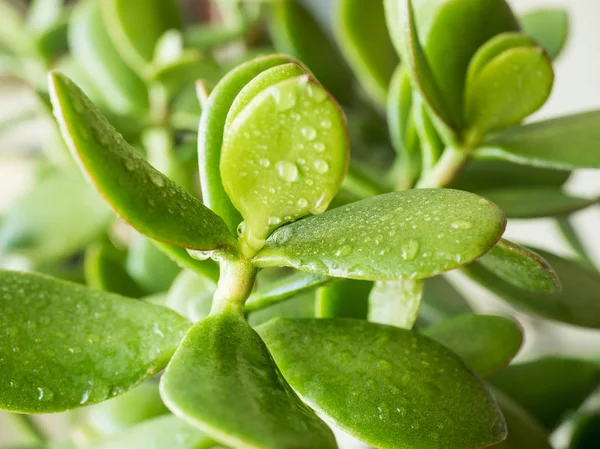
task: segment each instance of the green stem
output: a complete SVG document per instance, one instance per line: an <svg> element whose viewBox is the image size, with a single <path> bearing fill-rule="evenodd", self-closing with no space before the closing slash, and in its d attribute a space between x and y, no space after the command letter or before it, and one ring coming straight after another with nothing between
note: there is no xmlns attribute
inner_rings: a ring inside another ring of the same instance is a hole
<svg viewBox="0 0 600 449"><path fill-rule="evenodd" d="M213 305L211 310L211 314L217 314L225 309L233 307L241 311L245 302L251 294L256 279L257 269L246 259L237 259L233 260L225 259L221 261L220 270L220 278L213 299Z"/></svg>
<svg viewBox="0 0 600 449"><path fill-rule="evenodd" d="M415 188L441 188L450 184L458 174L467 160L469 153L469 151L463 148L447 147L443 153L437 164L422 177L417 184Z"/></svg>
<svg viewBox="0 0 600 449"><path fill-rule="evenodd" d="M24 443L41 443L45 442L49 439L46 434L30 415L13 413L8 413L3 416L6 416L12 428L19 433L24 440Z"/></svg>

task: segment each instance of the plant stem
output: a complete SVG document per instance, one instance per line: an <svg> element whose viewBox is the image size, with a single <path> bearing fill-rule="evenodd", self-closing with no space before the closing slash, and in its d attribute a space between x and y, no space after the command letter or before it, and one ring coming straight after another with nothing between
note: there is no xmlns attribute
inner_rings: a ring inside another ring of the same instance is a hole
<svg viewBox="0 0 600 449"><path fill-rule="evenodd" d="M220 278L213 299L213 305L211 310L211 314L216 314L227 308L233 306L241 311L245 302L251 294L256 279L257 269L246 259L226 260L221 260L220 271Z"/></svg>
<svg viewBox="0 0 600 449"><path fill-rule="evenodd" d="M468 158L469 152L466 148L447 147L443 153L437 164L422 177L417 184L415 188L441 188L447 186L452 182L459 172Z"/></svg>
<svg viewBox="0 0 600 449"><path fill-rule="evenodd" d="M45 433L30 415L13 413L6 413L5 415L11 426L15 430L20 434L25 441L23 443L42 443L48 440L48 438Z"/></svg>

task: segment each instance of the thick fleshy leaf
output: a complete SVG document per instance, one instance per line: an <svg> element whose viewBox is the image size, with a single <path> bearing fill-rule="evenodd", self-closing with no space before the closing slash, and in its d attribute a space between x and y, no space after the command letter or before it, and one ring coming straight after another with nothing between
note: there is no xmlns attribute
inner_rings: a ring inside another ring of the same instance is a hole
<svg viewBox="0 0 600 449"><path fill-rule="evenodd" d="M301 402L283 378L260 338L237 310L224 310L221 314L211 316L197 323L190 331L174 356L161 380L161 394L165 402L175 414L224 444L251 449L276 449L284 447L303 449L324 448L337 448L333 435L328 427L306 406Z"/></svg>
<svg viewBox="0 0 600 449"><path fill-rule="evenodd" d="M241 238L252 255L260 248L271 231L282 224L310 214L318 214L325 210L339 189L347 170L349 144L344 116L338 105L318 83L307 75L281 82L261 91L243 108L226 128L221 157L221 177L226 191L244 219Z"/></svg>
<svg viewBox="0 0 600 449"><path fill-rule="evenodd" d="M349 318L366 319L369 308L369 294L373 286L373 282L349 279L342 279L321 287L317 291L315 309L315 316L318 318Z"/></svg>
<svg viewBox="0 0 600 449"><path fill-rule="evenodd" d="M7 254L19 254L40 262L50 262L71 256L82 249L105 230L114 215L91 186L86 183L80 173L54 173L45 177L30 191L16 201L4 212L0 227L0 252Z"/></svg>
<svg viewBox="0 0 600 449"><path fill-rule="evenodd" d="M126 263L127 272L146 292L153 293L158 293L167 291L174 279L180 271L180 267L175 263L149 239L139 234L135 233L132 237L129 246Z"/></svg>
<svg viewBox="0 0 600 449"><path fill-rule="evenodd" d="M171 415L171 416L158 417L142 423L108 439L89 445L90 449L163 449L167 448L172 449L209 449L215 447L216 442L208 437L198 429Z"/></svg>
<svg viewBox="0 0 600 449"><path fill-rule="evenodd" d="M495 57L476 73L466 86L465 112L466 122L478 136L515 125L541 107L546 101L551 93L554 77L551 61L542 49L538 47L519 47L507 50Z"/></svg>
<svg viewBox="0 0 600 449"><path fill-rule="evenodd" d="M554 293L561 290L561 285L560 280L548 262L539 255L532 251L511 241L501 239L492 250L482 257L476 262L481 264L486 268L505 281L517 287L534 292L549 293Z"/></svg>
<svg viewBox="0 0 600 449"><path fill-rule="evenodd" d="M591 199L571 196L558 188L552 187L535 187L531 188L512 188L482 191L479 193L499 206L508 218L524 219L550 217L565 216L583 209L598 203L598 199Z"/></svg>
<svg viewBox="0 0 600 449"><path fill-rule="evenodd" d="M237 244L223 221L200 202L146 162L122 137L109 123L76 85L65 76L58 73L51 73L49 82L54 111L65 139L73 154L106 200L126 221L150 238L183 247L199 250L232 250Z"/></svg>
<svg viewBox="0 0 600 449"><path fill-rule="evenodd" d="M505 218L497 207L483 198L470 193L445 189L419 189L386 194L357 202L284 226L273 233L254 260L260 266L289 266L305 271L337 277L372 280L416 279L430 277L469 262L485 253L500 237L504 230Z"/></svg>
<svg viewBox="0 0 600 449"><path fill-rule="evenodd" d="M207 317L209 315L212 305L212 301L216 288L216 282L198 274L188 270L184 270L176 278L169 289L165 305L174 310L191 321L196 322Z"/></svg>
<svg viewBox="0 0 600 449"><path fill-rule="evenodd" d="M69 25L69 47L73 55L97 89L103 93L104 100L114 112L127 115L136 112L145 111L148 107L148 94L143 82L122 60L107 33L100 11L102 0L89 0L80 3L74 8Z"/></svg>
<svg viewBox="0 0 600 449"><path fill-rule="evenodd" d="M369 297L369 321L396 326L406 329L412 329L413 326L417 319L423 293L423 280L401 280L399 281L377 281Z"/></svg>
<svg viewBox="0 0 600 449"><path fill-rule="evenodd" d="M523 332L520 326L511 319L490 315L476 315L472 314L451 318L424 330L424 334L449 348L462 358L479 376L488 376L505 367L516 355L520 349L523 342Z"/></svg>
<svg viewBox="0 0 600 449"><path fill-rule="evenodd" d="M512 128L498 135L490 137L484 142L482 147L475 151L475 155L482 158L503 159L522 164L561 169L588 168L600 168L600 150L598 144L600 140L600 111L591 111L539 122Z"/></svg>
<svg viewBox="0 0 600 449"><path fill-rule="evenodd" d="M556 59L562 51L567 41L569 30L569 19L568 14L565 10L555 8L551 9L538 9L527 12L520 17L521 24L525 32L534 37L545 50L552 59Z"/></svg>
<svg viewBox="0 0 600 449"><path fill-rule="evenodd" d="M437 343L417 333L394 327L350 319L276 319L260 327L259 331L285 377L306 402L329 418L333 424L362 441L382 449L472 449L486 447L505 438L505 428L499 409L481 381L451 352Z"/></svg>
<svg viewBox="0 0 600 449"><path fill-rule="evenodd" d="M418 317L419 321L423 320L426 324L435 324L446 319L459 315L472 313L473 311L466 299L455 289L453 285L442 276L437 276L424 280L423 293Z"/></svg>
<svg viewBox="0 0 600 449"><path fill-rule="evenodd" d="M385 20L383 0L374 0L368 2L351 0L342 0L337 2L334 29L341 49L366 92L381 106L385 105L389 85L394 71L399 62L398 57L389 36Z"/></svg>
<svg viewBox="0 0 600 449"><path fill-rule="evenodd" d="M0 340L0 354L3 361L0 376L0 408L16 412L37 413L57 412L103 401L124 392L164 368L189 326L189 322L169 309L112 294L90 290L82 286L52 279L41 275L4 271L0 271L0 324L7 337Z"/></svg>
<svg viewBox="0 0 600 449"><path fill-rule="evenodd" d="M221 153L226 118L235 99L244 86L263 71L278 65L294 62L290 57L282 55L271 55L252 60L237 67L226 75L214 88L203 111L199 127L198 140L198 146L199 168L203 202L212 210L224 220L231 232L236 232L237 226L241 221L241 217L224 190L220 175Z"/></svg>
<svg viewBox="0 0 600 449"><path fill-rule="evenodd" d="M539 249L535 249L536 253L546 260L555 271L562 284L562 290L556 293L539 293L522 289L502 279L479 263L472 264L463 268L468 275L494 293L511 304L550 319L584 327L600 328L600 305L597 298L597 293L600 289L600 274L596 271L585 267L574 261L563 258Z"/></svg>
<svg viewBox="0 0 600 449"><path fill-rule="evenodd" d="M511 366L490 377L489 381L497 388L509 396L527 410L548 429L552 429L558 425L565 414L578 408L582 403L597 387L600 380L600 364L588 361L565 358L545 358Z"/></svg>
<svg viewBox="0 0 600 449"><path fill-rule="evenodd" d="M162 35L168 30L180 28L182 23L176 0L146 0L142 7L137 1L127 0L102 0L102 14L106 27L115 46L123 59L135 70L142 73L152 61L156 45Z"/></svg>
<svg viewBox="0 0 600 449"><path fill-rule="evenodd" d="M596 449L600 444L600 412L597 411L592 413L586 413L578 417L574 425L573 433L567 449Z"/></svg>
<svg viewBox="0 0 600 449"><path fill-rule="evenodd" d="M278 52L291 55L304 63L314 73L316 77L334 96L341 103L347 105L353 102L353 78L344 60L337 49L316 20L301 2L297 0L286 0L273 4L270 26L271 36Z"/></svg>

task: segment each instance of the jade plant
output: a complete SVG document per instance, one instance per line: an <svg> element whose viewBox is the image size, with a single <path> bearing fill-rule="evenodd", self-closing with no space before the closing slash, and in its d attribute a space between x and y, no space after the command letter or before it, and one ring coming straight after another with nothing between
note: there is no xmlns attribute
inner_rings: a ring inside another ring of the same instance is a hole
<svg viewBox="0 0 600 449"><path fill-rule="evenodd" d="M525 332L514 318L476 313L444 274L465 275L517 308L539 317L585 328L600 329L600 276L568 216L597 202L564 193L563 186L573 169L600 169L600 113L596 111L531 123L528 118L548 100L554 80L552 59L558 56L566 40L567 17L558 10L539 10L518 19L504 0L336 0L332 39L302 2L218 2L225 25L184 25L177 5L171 1L85 0L69 10L68 55L76 63L50 71L44 92L69 155L35 193L11 208L0 227L6 245L35 260L42 250L49 264L83 252L85 286L38 272L0 271L0 406L36 447L157 448L337 449L333 428L380 449L550 449L550 434L564 423L573 427L570 449L596 447L598 411L593 402L580 409L600 384L600 364L557 356L510 364L522 346ZM507 218L554 218L577 257L570 259L503 239ZM31 414L69 412L72 435L51 442ZM244 46L242 61L224 58L217 49L232 42ZM58 193L78 200L48 208ZM197 158L175 148L197 142Z"/></svg>

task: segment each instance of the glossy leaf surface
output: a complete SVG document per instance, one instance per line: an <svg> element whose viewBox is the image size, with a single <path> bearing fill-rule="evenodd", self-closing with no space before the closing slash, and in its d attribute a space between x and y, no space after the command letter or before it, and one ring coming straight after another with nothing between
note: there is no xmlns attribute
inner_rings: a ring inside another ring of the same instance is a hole
<svg viewBox="0 0 600 449"><path fill-rule="evenodd" d="M526 248L508 240L501 239L494 248L476 262L481 264L496 275L505 281L515 286L529 291L547 293L554 293L561 290L561 285L560 280L548 262L542 257L536 253Z"/></svg>
<svg viewBox="0 0 600 449"><path fill-rule="evenodd" d="M323 213L338 190L347 170L349 145L344 117L338 105L317 82L304 76L279 83L258 93L225 130L221 159L221 176L226 191L234 204L244 217L244 226L241 236L253 250L261 247L264 240L274 228L309 214Z"/></svg>
<svg viewBox="0 0 600 449"><path fill-rule="evenodd" d="M520 326L514 321L510 319L491 315L478 315L472 314L451 318L422 331L426 335L452 350L458 355L480 376L488 376L505 367L516 355L520 349L523 342L523 333Z"/></svg>
<svg viewBox="0 0 600 449"><path fill-rule="evenodd" d="M50 89L55 113L65 140L76 158L106 200L124 219L141 232L151 238L179 246L200 250L230 249L235 246L235 240L221 219L202 204L145 161L115 130L77 86L64 75L53 73L50 77Z"/></svg>
<svg viewBox="0 0 600 449"><path fill-rule="evenodd" d="M548 429L553 429L568 412L577 409L581 404L596 388L600 379L600 367L597 363L581 360L565 358L545 358L511 366L489 378L491 383L518 403L535 417Z"/></svg>
<svg viewBox="0 0 600 449"><path fill-rule="evenodd" d="M600 139L600 111L591 111L530 124L510 129L485 141L482 147L476 151L475 155L486 158L503 159L522 164L561 169L588 168L600 168L600 151L597 144Z"/></svg>
<svg viewBox="0 0 600 449"><path fill-rule="evenodd" d="M485 447L503 439L505 435L504 423L497 406L481 381L450 351L430 339L410 331L360 320L342 319L275 319L258 329L285 377L306 402L329 418L332 423L364 442L382 449L461 449Z"/></svg>
<svg viewBox="0 0 600 449"><path fill-rule="evenodd" d="M103 401L124 392L164 368L189 326L189 322L168 309L115 295L91 290L81 286L34 274L0 271L0 290L3 294L0 304L0 324L9 337L0 341L0 353L3 359L2 380L0 390L0 407L7 410L31 413L45 413L62 411Z"/></svg>
<svg viewBox="0 0 600 449"><path fill-rule="evenodd" d="M520 17L520 21L524 31L534 37L545 50L552 59L556 59L560 54L564 47L567 41L569 32L569 19L568 14L565 10L557 9L538 9L527 12Z"/></svg>
<svg viewBox="0 0 600 449"><path fill-rule="evenodd" d="M423 293L423 280L401 280L399 281L376 281L369 297L369 321L400 327L406 329L412 329L413 326L417 319Z"/></svg>
<svg viewBox="0 0 600 449"><path fill-rule="evenodd" d="M190 331L178 349L161 380L161 394L166 403L175 414L225 444L247 449L276 449L284 447L297 449L336 448L335 440L330 430L308 407L301 402L280 374L264 344L256 333L236 310L226 310L220 314L211 316L197 323Z"/></svg>
<svg viewBox="0 0 600 449"><path fill-rule="evenodd" d="M315 316L318 318L349 318L366 319L369 308L369 294L374 286L372 282L349 279L341 279L321 287L317 291L315 309Z"/></svg>
<svg viewBox="0 0 600 449"><path fill-rule="evenodd" d="M464 268L468 275L503 299L512 304L547 318L583 327L600 328L600 305L598 304L596 292L600 290L600 276L596 271L585 267L574 261L562 258L542 250L536 249L537 253L545 259L555 271L562 284L562 290L556 293L538 293L525 290L503 280L477 262Z"/></svg>
<svg viewBox="0 0 600 449"><path fill-rule="evenodd" d="M505 218L497 207L481 197L465 192L441 189L420 189L382 195L337 208L320 215L312 217L284 226L273 233L255 259L260 266L289 266L305 271L339 277L373 280L419 279L432 276L469 262L486 252L499 238L504 230Z"/></svg>

